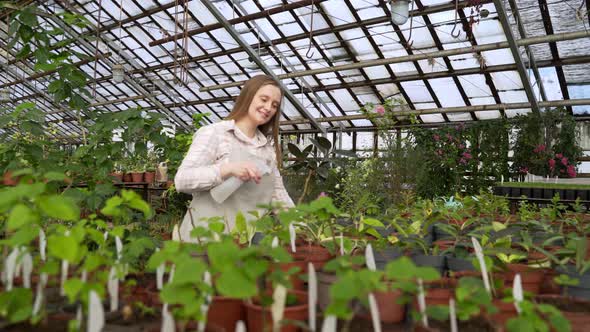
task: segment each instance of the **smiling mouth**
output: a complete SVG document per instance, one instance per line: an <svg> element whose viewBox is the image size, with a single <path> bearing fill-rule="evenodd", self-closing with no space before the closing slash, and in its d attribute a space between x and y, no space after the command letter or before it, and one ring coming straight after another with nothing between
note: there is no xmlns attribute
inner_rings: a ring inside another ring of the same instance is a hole
<svg viewBox="0 0 590 332"><path fill-rule="evenodd" d="M265 118L269 118L270 117L270 113L267 113L263 111L259 110L258 112Z"/></svg>

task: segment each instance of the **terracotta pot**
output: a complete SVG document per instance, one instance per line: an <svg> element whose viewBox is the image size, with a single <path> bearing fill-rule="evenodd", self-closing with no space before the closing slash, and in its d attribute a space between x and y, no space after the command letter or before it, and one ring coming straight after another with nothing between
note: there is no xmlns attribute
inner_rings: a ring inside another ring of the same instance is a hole
<svg viewBox="0 0 590 332"><path fill-rule="evenodd" d="M271 317L270 307L265 308L255 303L249 303L245 302L244 304L246 308L247 320L247 330L259 332L272 330L272 315ZM307 322L308 318L308 295L306 292L298 291L290 291L290 293L295 294L298 300L297 304L293 306L285 307L283 319L286 320ZM302 329L294 325L291 324L287 325L281 325L280 332L295 332L302 331ZM264 318L264 324L263 321L263 316Z"/></svg>
<svg viewBox="0 0 590 332"><path fill-rule="evenodd" d="M305 282L299 277L307 273L307 261L292 261L294 262L276 264L271 267L271 273L274 268L278 267L282 272L288 272L291 268L295 267L299 267L299 272L292 275L290 279L292 284L292 289L301 291L305 290Z"/></svg>
<svg viewBox="0 0 590 332"><path fill-rule="evenodd" d="M234 331L238 321L246 321L246 311L243 304L243 300L219 296L215 296L213 299L208 312L207 321L222 328L226 331Z"/></svg>
<svg viewBox="0 0 590 332"><path fill-rule="evenodd" d="M12 171L6 171L3 175L3 181L4 185L11 186L16 186L18 183L18 178L12 177Z"/></svg>
<svg viewBox="0 0 590 332"><path fill-rule="evenodd" d="M379 311L380 316L380 320L385 323L397 323L401 322L405 318L405 314L406 310L404 304L400 304L400 299L403 295L402 291L396 289L384 292L378 292L374 293L375 298ZM370 312L369 312L368 308L363 308L364 311L359 314L359 316L367 320L371 320Z"/></svg>
<svg viewBox="0 0 590 332"><path fill-rule="evenodd" d="M144 181L151 184L155 182L155 172L145 172L144 175Z"/></svg>
<svg viewBox="0 0 590 332"><path fill-rule="evenodd" d="M437 246L438 247L440 251L444 251L448 249L453 248L455 245L455 241L453 240L438 240L433 242L433 246Z"/></svg>
<svg viewBox="0 0 590 332"><path fill-rule="evenodd" d="M508 320L512 318L517 316L517 311L513 302L507 303L502 301L498 299L493 299L493 305L499 310L495 314L491 315L490 320L496 325L503 328Z"/></svg>
<svg viewBox="0 0 590 332"><path fill-rule="evenodd" d="M307 245L302 245L296 246L296 252L292 252L289 246L288 250L289 252L295 260L300 261L311 262L316 270L317 271L321 270L325 264L334 257L327 249L321 246L313 245Z"/></svg>
<svg viewBox="0 0 590 332"><path fill-rule="evenodd" d="M534 298L536 302L554 305L556 307L560 310L565 318L570 321L572 332L583 332L587 331L590 324L590 302L586 300L558 295L540 295Z"/></svg>
<svg viewBox="0 0 590 332"><path fill-rule="evenodd" d="M131 174L132 173L125 173L123 177L123 182L133 182L133 180Z"/></svg>
<svg viewBox="0 0 590 332"><path fill-rule="evenodd" d="M556 272L556 271L552 269L548 269L545 274L541 283L541 284L539 292L541 294L560 294L561 292L561 286L554 281L554 278L560 274Z"/></svg>
<svg viewBox="0 0 590 332"><path fill-rule="evenodd" d="M144 173L142 172L132 172L131 175L132 181L130 182L143 182L144 177Z"/></svg>
<svg viewBox="0 0 590 332"><path fill-rule="evenodd" d="M116 183L120 182L124 182L123 181L124 174L120 172L114 172L109 174L112 178L113 176L113 181Z"/></svg>
<svg viewBox="0 0 590 332"><path fill-rule="evenodd" d="M534 294L538 294L540 290L541 286L541 282L543 281L546 270L544 269L532 268L525 264L507 264L507 270L504 274L503 272L504 284L507 287L512 287L515 275L520 273L522 284L523 290L530 292Z"/></svg>

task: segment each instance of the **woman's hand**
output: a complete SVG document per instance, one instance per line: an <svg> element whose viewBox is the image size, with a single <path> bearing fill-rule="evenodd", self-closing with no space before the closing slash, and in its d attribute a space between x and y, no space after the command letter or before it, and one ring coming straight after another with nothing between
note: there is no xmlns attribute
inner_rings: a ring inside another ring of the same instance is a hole
<svg viewBox="0 0 590 332"><path fill-rule="evenodd" d="M223 179L230 178L228 177L234 176L245 182L251 180L258 184L259 184L261 179L261 175L255 163L251 162L232 162L221 165L221 175Z"/></svg>

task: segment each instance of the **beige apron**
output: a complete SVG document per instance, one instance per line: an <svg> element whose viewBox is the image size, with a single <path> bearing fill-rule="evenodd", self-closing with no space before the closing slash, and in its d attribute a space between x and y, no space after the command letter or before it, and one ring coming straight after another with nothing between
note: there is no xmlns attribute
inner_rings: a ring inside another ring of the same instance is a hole
<svg viewBox="0 0 590 332"><path fill-rule="evenodd" d="M190 237L190 233L195 226L203 226L207 227L207 219L213 217L223 217L226 225L225 232L228 233L234 228L235 222L235 218L238 212L242 212L248 223L256 218L247 212L256 210L260 214L264 212L264 209L257 208L258 204L270 205L274 187L274 177L271 173L263 176L259 184L257 184L253 181L249 181L243 184L221 204L217 203L212 197L209 191L201 191L193 194L193 199L185 216L180 227L180 240L184 242L197 242L197 240ZM253 161L261 158L252 155L244 149L234 148L229 155L229 162L248 161ZM270 167L270 160L264 160Z"/></svg>

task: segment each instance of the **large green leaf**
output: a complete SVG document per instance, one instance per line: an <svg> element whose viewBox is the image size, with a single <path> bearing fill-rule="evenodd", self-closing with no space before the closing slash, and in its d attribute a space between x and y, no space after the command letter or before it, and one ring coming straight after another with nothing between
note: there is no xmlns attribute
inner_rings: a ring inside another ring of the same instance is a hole
<svg viewBox="0 0 590 332"><path fill-rule="evenodd" d="M289 152L295 156L297 158L303 158L306 156L302 152L295 144L290 143L287 145Z"/></svg>
<svg viewBox="0 0 590 332"><path fill-rule="evenodd" d="M63 220L74 221L79 219L80 213L79 207L76 205L74 200L68 197L59 195L53 195L42 197L39 201L39 205L45 214L53 218Z"/></svg>
<svg viewBox="0 0 590 332"><path fill-rule="evenodd" d="M59 236L56 235L48 237L47 246L49 254L61 260L66 260L70 262L76 262L78 257L79 250L79 246L75 239L71 236Z"/></svg>
<svg viewBox="0 0 590 332"><path fill-rule="evenodd" d="M38 217L27 205L23 204L17 204L12 210L9 216L7 223L7 230L15 230L29 224L34 223L38 221Z"/></svg>
<svg viewBox="0 0 590 332"><path fill-rule="evenodd" d="M221 295L236 298L248 298L257 294L257 290L256 279L250 279L246 277L242 271L236 268L231 268L222 273L216 281L215 285L217 290Z"/></svg>
<svg viewBox="0 0 590 332"><path fill-rule="evenodd" d="M332 145L330 141L326 138L321 136L319 136L315 139L310 139L310 143L311 142L319 149L324 152L328 152L331 149Z"/></svg>

